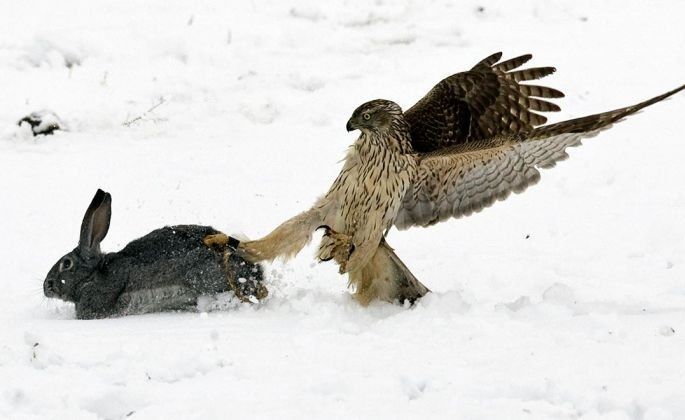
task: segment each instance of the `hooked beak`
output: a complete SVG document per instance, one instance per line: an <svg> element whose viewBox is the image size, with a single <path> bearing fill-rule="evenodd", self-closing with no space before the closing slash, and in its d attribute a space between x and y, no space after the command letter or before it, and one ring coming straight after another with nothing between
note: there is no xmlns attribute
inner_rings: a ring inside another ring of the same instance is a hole
<svg viewBox="0 0 685 420"><path fill-rule="evenodd" d="M352 122L352 119L349 119L346 125L346 129L348 132L352 131L357 128L356 127Z"/></svg>

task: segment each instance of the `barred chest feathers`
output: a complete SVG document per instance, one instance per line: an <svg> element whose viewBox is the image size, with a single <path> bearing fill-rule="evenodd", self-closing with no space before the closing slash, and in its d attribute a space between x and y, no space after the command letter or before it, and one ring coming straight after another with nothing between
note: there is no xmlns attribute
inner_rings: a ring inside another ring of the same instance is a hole
<svg viewBox="0 0 685 420"><path fill-rule="evenodd" d="M384 230L392 226L402 200L417 170L417 160L407 139L397 139L374 132L364 132L349 149L343 168L326 196L322 198L321 207L324 211L326 223L335 230L356 236L363 231L380 229Z"/></svg>

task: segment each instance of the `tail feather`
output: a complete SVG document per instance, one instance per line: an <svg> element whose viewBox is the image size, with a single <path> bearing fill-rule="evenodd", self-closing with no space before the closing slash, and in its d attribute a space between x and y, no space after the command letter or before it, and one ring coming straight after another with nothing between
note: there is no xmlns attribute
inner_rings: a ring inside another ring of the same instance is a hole
<svg viewBox="0 0 685 420"><path fill-rule="evenodd" d="M551 124L533 129L528 137L531 139L539 138L543 138L566 133L584 133L607 128L612 124L651 105L661 101L685 89L685 85L682 86L650 99L634 105L610 111L587 116Z"/></svg>

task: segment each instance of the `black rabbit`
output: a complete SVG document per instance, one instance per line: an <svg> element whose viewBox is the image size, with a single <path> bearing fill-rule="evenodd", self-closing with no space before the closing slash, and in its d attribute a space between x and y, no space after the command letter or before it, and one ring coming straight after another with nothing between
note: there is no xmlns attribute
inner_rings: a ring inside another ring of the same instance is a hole
<svg viewBox="0 0 685 420"><path fill-rule="evenodd" d="M100 250L100 244L108 232L111 215L111 194L98 190L86 212L82 224L78 246L59 260L50 270L44 282L44 295L75 303L77 319L88 319L175 310L195 310L199 296L232 291L241 301L255 302L267 296L267 288L262 284L263 272L261 265L249 263L233 253L229 243L215 238L229 238L209 226L181 225L158 229L130 243L122 251L104 254Z"/></svg>

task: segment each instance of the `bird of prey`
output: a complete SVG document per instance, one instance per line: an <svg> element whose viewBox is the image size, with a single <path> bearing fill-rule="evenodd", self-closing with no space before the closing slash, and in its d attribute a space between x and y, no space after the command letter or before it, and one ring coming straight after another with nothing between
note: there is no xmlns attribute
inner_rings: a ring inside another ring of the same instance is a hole
<svg viewBox="0 0 685 420"><path fill-rule="evenodd" d="M347 131L360 130L360 135L349 149L341 171L327 193L316 202L312 208L286 221L265 237L253 241L233 242L246 257L254 261L294 256L311 240L313 232L322 226L325 230L317 256L322 260L334 259L339 265L341 273L348 273L350 285L355 288L355 298L364 305L377 298L388 301L419 298L429 290L410 273L384 239L392 225L401 230L415 226L426 227L448 219L467 216L539 182L539 168L549 168L568 157L565 148L580 145L583 138L591 137L627 116L683 90L685 85L635 105L547 125L546 120L540 113L561 110L551 99L564 97L560 91L547 87L524 83L552 74L556 69L552 67L520 68L533 57L524 55L501 62L501 52L479 61L471 70L452 75L441 81L417 103L405 112L395 102L379 99L364 103L355 110L347 124Z"/></svg>

